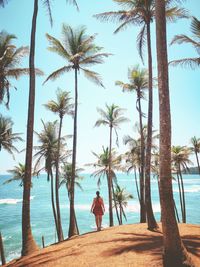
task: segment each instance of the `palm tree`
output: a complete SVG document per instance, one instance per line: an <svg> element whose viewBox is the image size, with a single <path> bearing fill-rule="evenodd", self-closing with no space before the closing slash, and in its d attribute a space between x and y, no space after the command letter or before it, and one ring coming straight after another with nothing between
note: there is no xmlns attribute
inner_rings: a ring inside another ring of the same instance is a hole
<svg viewBox="0 0 200 267"><path fill-rule="evenodd" d="M49 101L45 106L46 108L54 113L58 113L60 121L59 126L58 140L57 144L57 148L58 154L57 152L56 167L56 175L55 179L56 187L55 185L56 201L57 216L58 228L58 232L59 232L58 236L58 240L61 241L63 240L63 234L61 222L60 208L59 199L59 168L60 148L60 142L63 119L66 114L71 115L73 114L73 109L74 105L70 103L71 101L70 93L69 92L65 92L59 89L57 91L57 102L53 100Z"/></svg>
<svg viewBox="0 0 200 267"><path fill-rule="evenodd" d="M147 71L144 69L140 70L138 65L133 68L128 70L128 76L130 83L124 83L120 81L116 81L116 85L122 87L123 91L136 92L137 96L136 104L136 108L138 112L139 116L140 137L141 139L140 146L141 144L140 150L141 150L140 154L141 156L140 177L140 205L141 209L140 216L140 221L141 223L146 221L145 201L144 186L145 185L144 181L145 151L145 143L143 129L143 125L142 118L143 116L141 104L141 99L144 99L144 92L148 87L148 78Z"/></svg>
<svg viewBox="0 0 200 267"><path fill-rule="evenodd" d="M68 193L68 197L70 201L70 192L71 192L70 188L72 176L72 164L68 163L64 163L64 165L62 167L61 177L59 185L59 187L63 185L65 185ZM75 186L77 186L82 192L83 190L83 189L79 181L81 181L84 177L79 175L79 172L81 172L85 169L79 168L77 168L76 171L75 182Z"/></svg>
<svg viewBox="0 0 200 267"><path fill-rule="evenodd" d="M199 21L196 17L192 17L191 27L191 31L193 35L193 38L186 35L176 35L171 42L171 44L178 44L187 43L192 45L195 49L197 51L198 57L194 58L185 58L171 61L170 64L172 64L174 66L179 65L184 66L188 66L192 68L199 67L200 65L200 23L200 19Z"/></svg>
<svg viewBox="0 0 200 267"><path fill-rule="evenodd" d="M165 1L156 0L156 39L157 51L158 73L159 102L160 122L160 145L159 158L160 156L159 164L160 194L163 238L164 251L163 256L163 262L165 267L178 266L195 266L191 262L180 237L178 227L175 216L173 198L171 168L171 127L170 104L169 94L168 73L167 43L166 40L166 28L165 5Z"/></svg>
<svg viewBox="0 0 200 267"><path fill-rule="evenodd" d="M182 222L185 223L186 223L186 213L185 196L183 179L182 174L182 170L186 171L188 167L186 166L189 164L191 164L191 162L189 159L190 153L190 149L184 146L172 146L172 165L176 172L177 176L179 191L180 200L182 216Z"/></svg>
<svg viewBox="0 0 200 267"><path fill-rule="evenodd" d="M127 221L124 209L124 207L126 207L128 203L127 201L131 199L133 199L133 195L126 192L125 189L126 188L122 188L118 185L117 185L115 190L114 192L114 196L116 200L117 206L119 207L120 221L120 225L124 224L123 223L122 218L124 217Z"/></svg>
<svg viewBox="0 0 200 267"><path fill-rule="evenodd" d="M152 130L153 104L153 77L152 62L151 39L151 28L150 26L153 21L155 17L155 0L147 0L149 1L139 0L132 1L128 0L112 0L122 6L124 10L113 12L105 12L94 16L102 21L115 21L120 23L120 26L113 33L117 33L125 29L129 26L135 25L142 26L142 28L137 37L137 47L141 58L144 63L143 54L145 44L147 43L148 59L148 90L149 94L148 109L148 135L146 147L145 170L145 178L146 182L145 191L145 195L147 208L147 212L148 228L153 229L157 227L157 225L153 213L151 203L150 187L148 187L150 184L150 176L151 154ZM169 21L174 21L178 18L182 18L187 17L187 12L183 9L171 5L177 1L165 0L166 6L166 14ZM143 216L142 221L146 221L145 212L142 212Z"/></svg>
<svg viewBox="0 0 200 267"><path fill-rule="evenodd" d="M128 121L128 119L122 116L124 110L113 104L109 106L106 103L106 111L103 110L99 108L96 110L100 113L101 117L101 118L96 121L95 126L98 127L102 125L104 125L109 126L110 130L109 139L109 152L108 179L109 202L109 210L110 226L113 226L113 222L112 203L112 190L111 192L112 186L112 176L111 172L112 154L111 155L112 147L112 136L113 128L115 131L117 135L116 129L119 128L119 124L123 123Z"/></svg>
<svg viewBox="0 0 200 267"><path fill-rule="evenodd" d="M20 133L13 133L13 123L10 117L4 117L1 113L0 116L0 150L1 152L2 148L14 156L14 153L12 152L19 152L13 143L19 141L23 141L23 140L20 136L19 137Z"/></svg>
<svg viewBox="0 0 200 267"><path fill-rule="evenodd" d="M195 136L193 137L192 137L190 141L192 145L191 149L193 153L194 152L195 153L197 164L199 172L200 175L200 167L198 155L200 152L200 138L196 138Z"/></svg>
<svg viewBox="0 0 200 267"><path fill-rule="evenodd" d="M77 29L73 30L70 26L63 24L62 31L63 43L51 35L47 34L47 39L49 40L50 44L49 50L56 53L67 61L69 64L62 67L58 69L48 76L45 82L49 80L54 80L66 72L74 71L75 79L75 108L74 119L73 142L72 171L71 191L70 208L70 218L69 233L69 237L78 234L78 230L76 226L75 220L74 199L74 187L75 177L76 161L77 139L77 122L78 100L78 73L81 69L85 75L85 76L98 85L103 86L101 79L98 73L92 71L85 67L97 64L103 63L103 58L110 56L108 53L101 53L102 48L95 45L94 43L95 35L87 37L86 32L86 27L81 27Z"/></svg>
<svg viewBox="0 0 200 267"><path fill-rule="evenodd" d="M5 98L7 98L5 102L6 107L9 108L10 92L12 85L10 81L10 79L17 79L21 76L29 73L29 69L27 68L20 68L19 66L21 62L22 58L28 55L29 51L28 47L22 47L16 48L13 44L13 40L16 39L16 36L8 33L4 31L1 31L0 34L0 103L2 103L3 102Z"/></svg>
<svg viewBox="0 0 200 267"><path fill-rule="evenodd" d="M93 153L97 160L95 163L87 164L89 166L93 166L96 170L90 175L98 178L97 182L97 186L100 187L101 183L101 178L102 178L106 176L108 185L108 199L110 198L110 194L112 198L112 193L113 193L114 198L113 198L116 211L117 219L120 224L120 220L117 208L116 199L115 201L114 191L113 180L117 185L117 178L115 172L115 170L121 170L121 161L122 159L120 155L117 155L114 149L112 149L111 154L111 167L109 167L110 165L110 152L108 147L106 148L103 147L103 151L99 154ZM110 217L110 209L112 213L112 199L111 200L111 204L109 200L109 204L111 207L111 209L109 205L109 215ZM110 181L111 178L111 183Z"/></svg>
<svg viewBox="0 0 200 267"><path fill-rule="evenodd" d="M32 162L33 140L34 119L35 97L35 73L36 75L35 62L36 30L36 26L38 10L38 0L34 0L34 5L32 21L31 32L30 48L29 63L30 79L29 84L29 102L28 107L27 130L27 134L26 155L26 159L25 164L26 168L25 173L25 177L23 197L22 220L22 256L27 255L33 252L38 249L38 248L33 238L31 229L30 218L30 194L31 174ZM42 0L43 3L47 8L51 24L53 23L51 11L51 0ZM75 0L70 0L73 4L77 5Z"/></svg>
<svg viewBox="0 0 200 267"><path fill-rule="evenodd" d="M12 174L13 177L5 181L3 184L7 184L14 181L20 181L20 185L22 188L23 184L25 171L25 165L21 163L20 162L17 166L13 166L15 167L11 170L8 170L9 173Z"/></svg>
<svg viewBox="0 0 200 267"><path fill-rule="evenodd" d="M44 169L46 171L47 175L47 181L51 181L51 201L54 219L56 229L58 238L59 240L59 232L58 225L57 214L54 201L54 194L53 179L54 181L53 172L53 168L54 168L57 157L58 141L57 136L57 132L58 126L57 121L53 122L49 122L45 123L42 120L43 128L43 129L41 133L39 133L35 132L38 138L39 145L33 148L37 151L33 157L37 159L35 165L35 169L38 173ZM44 160L44 167L39 167L42 163Z"/></svg>

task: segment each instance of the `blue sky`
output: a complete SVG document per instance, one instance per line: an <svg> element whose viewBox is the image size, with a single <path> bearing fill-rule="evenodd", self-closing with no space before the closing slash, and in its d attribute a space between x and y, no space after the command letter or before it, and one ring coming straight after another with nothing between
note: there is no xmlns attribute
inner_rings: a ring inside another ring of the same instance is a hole
<svg viewBox="0 0 200 267"><path fill-rule="evenodd" d="M120 10L119 6L111 0L102 1L98 0L87 1L83 0L77 0L80 9L79 13L74 6L67 4L65 0L53 1L52 7L54 24L51 29L46 10L40 2L37 26L36 66L44 71L45 76L37 78L35 116L35 130L40 132L42 128L41 118L45 121L52 121L58 118L43 107L44 103L54 98L57 87L71 92L71 96L74 97L74 83L73 74L65 74L54 82L48 82L42 86L45 77L53 71L64 65L64 61L58 56L47 50L48 42L44 33L49 33L57 38L61 38L61 31L62 23L66 23L74 27L81 25L86 25L88 35L98 33L95 43L100 46L104 47L104 51L114 55L106 59L104 64L91 68L101 74L106 89L97 86L89 81L80 73L79 78L79 99L78 122L78 142L77 163L81 168L86 163L95 161L91 151L101 152L103 146L108 146L109 130L105 127L94 128L94 124L99 117L96 107L105 108L105 103L109 104L113 103L125 109L124 115L131 121L120 126L119 135L120 145L117 149L120 153L127 150L122 141L123 135L137 136L132 127L138 119L135 103L136 98L135 94L123 93L115 84L115 80L127 81L127 68L138 64L142 67L147 68L147 60L143 67L136 48L136 38L139 31L138 27L130 27L125 31L113 36L113 32L117 25L113 23L103 23L95 19L93 15L102 12ZM199 122L200 114L199 102L200 96L200 80L199 69L194 70L178 67L169 67L172 126L172 145L189 145L189 141L192 136L200 136ZM0 21L1 29L16 35L18 39L14 42L16 46L27 46L30 42L30 35L33 6L33 1L21 0L10 0L4 9L0 8ZM25 141L26 137L27 107L29 84L28 77L23 77L16 81L11 81L19 90L11 90L10 110L6 110L5 106L0 105L0 113L11 117L14 122L14 132L20 132ZM168 54L169 60L198 55L190 45L174 45L169 47ZM19 162L24 162L24 153L15 155L15 160L6 152L2 150L0 154L0 174L4 173ZM168 44L175 34L185 34L190 35L190 20L180 20L174 24L168 24ZM188 9L193 16L200 18L199 0L187 1L183 4ZM152 23L152 42L154 75L156 78L157 72L156 65L155 26ZM154 128L158 130L158 91L154 89ZM72 127L73 123L71 117L65 117L64 121L63 134L72 134ZM25 142L16 144L19 150L25 148ZM143 101L143 111L147 112L147 101ZM28 66L28 56L22 63L23 67ZM69 140L69 149L72 145ZM34 139L35 145L38 140Z"/></svg>

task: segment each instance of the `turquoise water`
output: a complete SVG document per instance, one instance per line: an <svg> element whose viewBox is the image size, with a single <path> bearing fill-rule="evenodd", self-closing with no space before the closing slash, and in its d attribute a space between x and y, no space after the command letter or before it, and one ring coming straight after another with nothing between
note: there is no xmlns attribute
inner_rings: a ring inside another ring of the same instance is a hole
<svg viewBox="0 0 200 267"><path fill-rule="evenodd" d="M22 189L17 181L6 185L1 184L11 176L1 175L0 178L0 230L3 236L4 246L7 261L20 256L21 244L21 220L22 198ZM46 246L47 245L56 242L51 204L50 191L50 184L46 179L46 175L42 175L38 178L33 178L33 187L31 191L31 218L33 235L39 246L41 246L41 237L44 236ZM88 174L84 174L84 179L81 183L84 190L83 193L80 189L76 188L75 206L78 224L80 233L83 233L95 230L94 216L90 212L91 204L96 191L98 190L95 179ZM187 223L200 224L200 214L199 210L200 196L200 176L196 175L184 175L184 179L186 203ZM123 223L139 223L139 213L140 209L138 203L133 175L117 174L118 182L121 187L125 187L128 192L134 195L135 199L129 201L126 209L127 221ZM69 205L66 188L63 186L60 190L60 197L62 221L64 235L67 237L68 229L69 209ZM152 179L152 194L153 210L158 221L160 218L160 209L157 183L156 179ZM101 195L104 199L106 210L105 216L103 218L103 227L108 227L108 212L107 189L107 183L105 177L100 188ZM180 209L177 183L173 180L174 196L180 215Z"/></svg>

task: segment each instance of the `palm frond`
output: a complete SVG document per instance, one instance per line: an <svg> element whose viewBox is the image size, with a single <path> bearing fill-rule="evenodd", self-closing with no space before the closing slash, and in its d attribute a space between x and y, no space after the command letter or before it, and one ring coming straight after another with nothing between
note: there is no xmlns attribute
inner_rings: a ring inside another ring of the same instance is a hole
<svg viewBox="0 0 200 267"><path fill-rule="evenodd" d="M189 18L189 15L187 10L183 8L180 8L176 6L175 7L167 8L166 11L166 20L168 20L170 22L175 22L179 19L184 18Z"/></svg>
<svg viewBox="0 0 200 267"><path fill-rule="evenodd" d="M175 66L179 65L183 67L189 67L193 69L195 69L195 68L200 66L200 58L186 58L184 59L174 60L169 62L170 65Z"/></svg>
<svg viewBox="0 0 200 267"><path fill-rule="evenodd" d="M51 7L51 0L43 0L43 4L47 9L47 10L49 17L51 26L53 26L53 21Z"/></svg>
<svg viewBox="0 0 200 267"><path fill-rule="evenodd" d="M76 0L66 0L66 2L70 2L69 3L74 5L75 6L76 6L78 12L79 10L79 8L77 3Z"/></svg>
<svg viewBox="0 0 200 267"><path fill-rule="evenodd" d="M73 66L74 65L67 65L69 66L65 66L57 70L50 74L44 82L43 84L47 82L49 80L54 80L61 76L63 73L68 72L71 70L72 70Z"/></svg>
<svg viewBox="0 0 200 267"><path fill-rule="evenodd" d="M67 58L69 60L71 56L69 53L62 44L59 40L52 36L48 34L46 34L46 36L50 44L50 47L49 45L48 50L56 53L60 56L64 58Z"/></svg>
<svg viewBox="0 0 200 267"><path fill-rule="evenodd" d="M137 48L139 52L140 57L144 65L144 61L143 54L144 46L146 43L146 23L142 28L137 37Z"/></svg>
<svg viewBox="0 0 200 267"><path fill-rule="evenodd" d="M103 83L102 82L101 78L99 74L93 71L87 70L89 69L81 68L80 66L80 69L82 69L84 73L85 76L90 80L96 84L102 87L104 87Z"/></svg>
<svg viewBox="0 0 200 267"><path fill-rule="evenodd" d="M191 26L191 30L193 34L199 38L200 38L200 21L195 17L192 18Z"/></svg>
<svg viewBox="0 0 200 267"><path fill-rule="evenodd" d="M195 47L199 47L200 46L199 42L197 42L189 37L185 35L176 35L173 39L170 44L172 45L173 44L177 44L188 43L194 45Z"/></svg>

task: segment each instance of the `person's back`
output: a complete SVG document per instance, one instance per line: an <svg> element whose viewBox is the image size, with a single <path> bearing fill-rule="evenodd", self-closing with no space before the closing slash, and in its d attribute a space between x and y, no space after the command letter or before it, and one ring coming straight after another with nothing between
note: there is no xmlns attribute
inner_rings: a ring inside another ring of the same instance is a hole
<svg viewBox="0 0 200 267"><path fill-rule="evenodd" d="M99 192L98 190L96 193L97 197L93 199L93 203L91 208L91 212L93 212L94 213L97 227L97 230L101 230L102 215L104 214L105 209L103 199L100 197Z"/></svg>

